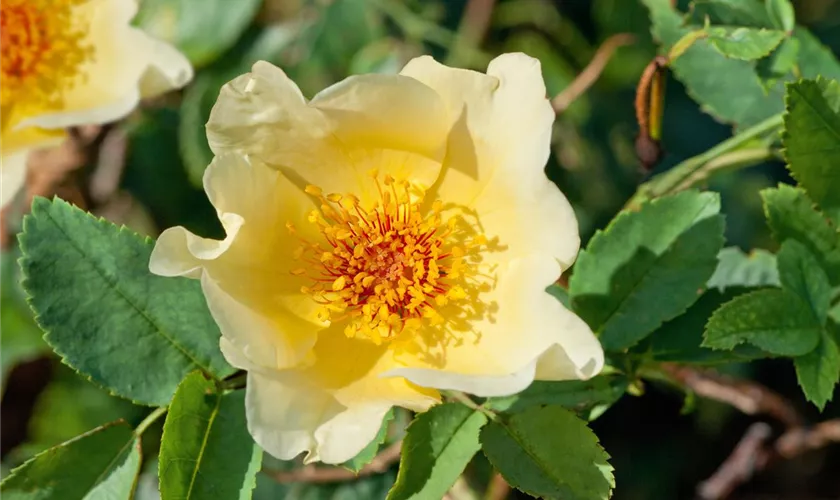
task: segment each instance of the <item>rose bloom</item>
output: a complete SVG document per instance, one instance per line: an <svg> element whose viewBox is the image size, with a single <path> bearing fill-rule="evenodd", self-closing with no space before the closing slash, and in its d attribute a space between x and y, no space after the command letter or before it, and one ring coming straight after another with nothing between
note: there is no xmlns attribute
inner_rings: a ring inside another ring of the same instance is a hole
<svg viewBox="0 0 840 500"><path fill-rule="evenodd" d="M216 156L206 171L203 183L227 234L223 241L203 239L178 226L162 233L149 262L153 274L199 278L210 309L222 332L221 349L230 363L248 372L246 406L249 430L259 445L282 460L307 452L306 460L338 464L353 457L373 439L392 405L420 412L441 401L441 390L463 391L478 396L510 395L526 388L533 380L587 379L603 369L603 350L587 325L545 291L572 264L580 247L577 222L567 199L545 175L553 117L538 61L522 54L505 54L492 61L486 74L446 67L425 56L412 60L399 75L354 75L307 100L295 84L278 68L262 61L224 87L207 124L209 142Z"/></svg>
<svg viewBox="0 0 840 500"><path fill-rule="evenodd" d="M77 125L106 123L123 117L136 107L141 97L149 97L186 84L192 77L192 69L185 57L172 47L129 25L137 10L137 0L3 0L0 4L0 43L2 47L2 67L0 91L0 143L2 158L0 203L5 204L11 199L24 181L27 153L33 149L56 145L66 136L63 128Z"/></svg>

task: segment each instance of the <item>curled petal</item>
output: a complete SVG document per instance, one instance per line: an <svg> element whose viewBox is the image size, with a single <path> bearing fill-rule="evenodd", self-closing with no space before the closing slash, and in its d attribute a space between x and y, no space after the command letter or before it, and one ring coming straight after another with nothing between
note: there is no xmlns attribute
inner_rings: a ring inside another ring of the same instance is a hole
<svg viewBox="0 0 840 500"><path fill-rule="evenodd" d="M325 326L325 322L317 317L317 304L299 291L306 281L292 272L299 265L294 254L300 243L287 227L287 222L301 234L316 238L305 218L313 203L280 173L233 153L215 158L204 174L205 189L225 228L226 238L220 241L198 237L179 227L167 229L159 238L150 258L150 270L158 275L200 278L211 311L225 337L245 352L253 364L279 369L301 362L314 342L317 331Z"/></svg>
<svg viewBox="0 0 840 500"><path fill-rule="evenodd" d="M430 187L438 176L448 133L446 111L437 93L412 78L396 75L367 75L351 77L323 91L307 102L296 85L278 68L266 62L257 62L249 74L236 78L224 87L207 125L209 143L214 152L238 151L258 158L283 172L301 187L310 184L318 186L328 193L344 193L351 191L365 203L376 197L377 189L369 175L371 170L409 180L422 189Z"/></svg>

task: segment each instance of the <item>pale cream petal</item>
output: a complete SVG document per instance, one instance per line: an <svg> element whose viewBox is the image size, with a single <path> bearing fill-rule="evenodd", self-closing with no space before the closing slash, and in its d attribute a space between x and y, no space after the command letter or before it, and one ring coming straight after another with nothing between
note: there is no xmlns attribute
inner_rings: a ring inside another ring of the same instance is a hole
<svg viewBox="0 0 840 500"><path fill-rule="evenodd" d="M394 404L422 412L439 401L438 393L416 387L399 378L382 378L377 375L395 363L385 346L375 346L367 342L348 339L339 331L334 329L323 332L314 350L315 361L312 365L298 370L290 369L272 373L261 370L249 372L247 407L250 429L256 440L266 451L279 458L290 458L307 451L307 462L319 460L328 463L342 463L359 453L376 435L385 414ZM252 393L251 385L257 381Z"/></svg>
<svg viewBox="0 0 840 500"><path fill-rule="evenodd" d="M310 351L316 340L318 331L322 326L303 319L278 303L276 309L271 309L271 297L263 297L256 295L234 295L205 273L201 278L202 289L212 316L230 347L237 349L241 357L230 356L228 359L232 364L278 370L304 363L311 359ZM249 360L247 365L242 359Z"/></svg>
<svg viewBox="0 0 840 500"><path fill-rule="evenodd" d="M275 369L288 367L305 360L319 330L327 324L317 317L318 304L301 292L301 286L309 284L305 278L292 274L292 270L301 265L294 257L294 252L301 242L287 230L286 221L296 226L298 235L317 242L320 236L315 227L305 220L306 213L313 208L312 202L279 172L235 154L228 154L215 158L204 174L205 188L226 230L226 239L218 241L198 237L181 228L170 228L162 234L152 253L149 269L154 273L167 276L200 277L209 308L225 337L245 354L254 364Z"/></svg>
<svg viewBox="0 0 840 500"><path fill-rule="evenodd" d="M582 319L561 305L562 313L557 315L565 322L557 328L563 332L562 341L554 345L539 358L537 365L536 380L571 380L578 379L585 380L591 378L600 373L604 365L604 354L601 345L588 326Z"/></svg>
<svg viewBox="0 0 840 500"><path fill-rule="evenodd" d="M84 41L94 49L93 57L80 70L86 77L64 93L64 104L60 110L48 110L42 113L34 112L20 123L24 126L38 126L46 128L61 128L84 124L95 124L111 122L124 117L137 107L141 97L147 97L182 86L192 78L192 69L188 61L171 46L153 39L129 24L136 12L137 4L136 0L91 0L74 8L74 17L86 26L87 37Z"/></svg>
<svg viewBox="0 0 840 500"><path fill-rule="evenodd" d="M26 174L26 167L28 152L24 150L16 153L2 155L2 166L0 166L0 208L5 206L12 201L20 189L24 185Z"/></svg>
<svg viewBox="0 0 840 500"><path fill-rule="evenodd" d="M280 169L298 185L314 184L329 192L352 192L364 201L377 192L368 172L376 167L382 175L390 174L397 178L407 177L421 187L429 187L437 177L444 150L448 124L444 109L436 93L413 79L394 75L372 75L352 77L318 94L311 102L307 103L297 87L280 69L265 62L257 62L251 72L235 79L223 88L207 126L209 143L214 152L237 151L260 158L272 167Z"/></svg>
<svg viewBox="0 0 840 500"><path fill-rule="evenodd" d="M495 288L482 300L487 304L479 319L472 318L459 329L459 322L451 320L444 325L445 335L430 329L425 330L422 337L423 344L397 355L397 360L406 367L389 370L386 375L402 376L420 386L461 390L480 396L495 396L514 393L528 386L533 379L538 359L540 373L566 377L567 371L557 364L557 356L542 357L557 346L572 359L582 376L592 376L603 367L603 353L594 336L587 326L544 290L560 275L560 266L553 257L536 253L512 261Z"/></svg>
<svg viewBox="0 0 840 500"><path fill-rule="evenodd" d="M392 406L386 403L385 405L372 404L368 405L361 404L350 407L335 416L316 429L314 436L318 447L315 453L308 457L305 461L309 463L317 460L330 464L339 464L351 459L355 456L376 437L385 415Z"/></svg>
<svg viewBox="0 0 840 500"><path fill-rule="evenodd" d="M318 390L294 375L282 374L266 374L249 370L246 391L246 413L248 430L260 447L276 458L289 460L306 451L312 461L319 459L315 434L319 427L339 414L344 409L328 393Z"/></svg>
<svg viewBox="0 0 840 500"><path fill-rule="evenodd" d="M142 98L151 98L170 91L181 88L191 81L194 75L193 68L186 56L170 44L154 38L141 30L131 27L131 35L143 55L147 58L148 64L139 81L139 91Z"/></svg>
<svg viewBox="0 0 840 500"><path fill-rule="evenodd" d="M401 72L425 83L440 93L449 109L452 129L449 139L449 147L436 194L445 203L475 210L488 240L496 238L505 251L488 256L492 261L502 262L524 255L536 249L554 256L565 270L572 265L579 249L578 227L574 213L565 197L545 175L544 170L548 158L554 113L547 98L539 61L523 54L503 54L492 61L486 74L443 66L428 56L413 59Z"/></svg>

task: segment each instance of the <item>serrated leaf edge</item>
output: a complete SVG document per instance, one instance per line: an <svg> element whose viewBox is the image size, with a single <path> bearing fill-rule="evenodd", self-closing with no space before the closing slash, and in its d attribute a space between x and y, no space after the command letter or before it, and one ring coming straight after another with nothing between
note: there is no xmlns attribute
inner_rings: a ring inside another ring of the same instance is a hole
<svg viewBox="0 0 840 500"><path fill-rule="evenodd" d="M37 195L33 200L31 212L24 217L21 232L17 235L21 256L17 261L21 271L21 285L26 295L25 300L33 315L33 320L43 333L42 338L59 357L61 363L68 367L80 376L113 396L130 401L140 406L157 407L161 406L159 403L139 400L119 393L86 373L79 370L68 362L63 351L55 346L49 339L50 331L42 325L39 314L32 302L34 297L27 286L29 276L23 264L31 259L27 254L27 229L32 224L32 220L37 217L36 211L45 210L57 205L65 205L70 209L78 212L92 220L97 224L117 227L116 238L126 233L131 237L139 237L144 245L153 245L155 240L148 236L141 236L123 224L118 226L103 217L97 217L60 198L56 197L52 200ZM215 378L207 367L203 363L199 364L188 352L165 336L179 351L185 354L190 361L209 377ZM139 310L144 318L147 316ZM126 299L133 307L135 305ZM174 391L170 398L174 396Z"/></svg>

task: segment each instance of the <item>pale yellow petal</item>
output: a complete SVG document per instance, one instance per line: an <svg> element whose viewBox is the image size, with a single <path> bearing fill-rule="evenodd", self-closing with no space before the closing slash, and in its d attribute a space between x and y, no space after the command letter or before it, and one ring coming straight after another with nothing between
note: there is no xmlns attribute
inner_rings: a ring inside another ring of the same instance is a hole
<svg viewBox="0 0 840 500"><path fill-rule="evenodd" d="M216 157L205 173L205 189L226 230L226 239L218 241L198 237L181 228L170 228L161 235L152 253L149 269L154 273L167 276L201 277L208 304L224 336L247 354L254 364L274 368L284 368L302 361L325 323L317 317L318 305L307 295L301 294L301 287L309 283L305 277L292 274L294 269L302 265L294 256L300 242L285 224L292 223L298 234L312 241L318 241L319 235L305 219L307 212L313 208L311 201L279 172L268 168L260 163L234 154Z"/></svg>
<svg viewBox="0 0 840 500"><path fill-rule="evenodd" d="M319 458L315 433L319 427L340 413L343 409L328 393L314 389L307 383L292 374L267 374L249 370L246 391L246 411L248 430L254 439L266 452L279 459L290 460L305 452L313 459Z"/></svg>
<svg viewBox="0 0 840 500"><path fill-rule="evenodd" d="M306 451L308 462L319 460L328 463L341 463L358 454L376 435L385 413L395 404L417 411L423 411L439 401L439 395L434 391L424 390L395 377L383 378L379 375L395 363L385 346L375 346L367 342L348 339L338 330L332 329L322 333L314 350L315 361L312 365L298 370L286 370L270 373L261 370L249 372L247 407L249 429L257 442L267 451L276 457L287 459Z"/></svg>
<svg viewBox="0 0 840 500"><path fill-rule="evenodd" d="M390 174L397 178L407 178L422 188L430 187L437 177L448 131L445 110L437 94L426 86L410 78L393 75L372 75L352 77L318 94L311 102L307 102L295 84L278 68L265 62L257 62L250 73L237 78L223 88L207 126L209 143L214 152L237 151L260 158L273 167L280 169L298 185L316 184L326 192L353 193L364 201L377 192L368 172L377 168L382 175Z"/></svg>
<svg viewBox="0 0 840 500"><path fill-rule="evenodd" d="M445 203L463 206L476 211L488 240L496 238L505 251L489 255L489 259L502 262L524 255L535 249L554 255L566 270L573 262L579 249L578 226L572 209L565 197L545 175L544 170L550 151L551 128L554 120L554 113L547 98L539 61L523 54L503 54L492 61L486 74L443 66L427 56L414 59L401 72L425 83L440 93L449 110L452 129L449 140L449 149L436 193Z"/></svg>
<svg viewBox="0 0 840 500"><path fill-rule="evenodd" d="M194 74L192 66L187 57L173 46L163 41L154 38L141 30L131 27L130 30L140 56L146 57L147 66L138 83L141 98L150 98L183 87L192 80Z"/></svg>
<svg viewBox="0 0 840 500"><path fill-rule="evenodd" d="M552 256L535 253L525 257L514 259L505 273L501 275L495 289L487 293L483 301L486 305L477 317L470 317L467 322L450 321L442 326L443 333L428 329L421 335L422 343L397 355L397 360L406 367L389 370L388 375L402 376L414 383L426 387L466 391L481 396L496 396L516 393L529 385L535 376L535 370L562 378L575 372L559 365L555 349L571 358L575 368L584 378L595 375L603 365L603 353L595 337L585 324L564 307L544 289L560 275L560 266ZM542 359L549 350L554 354Z"/></svg>

